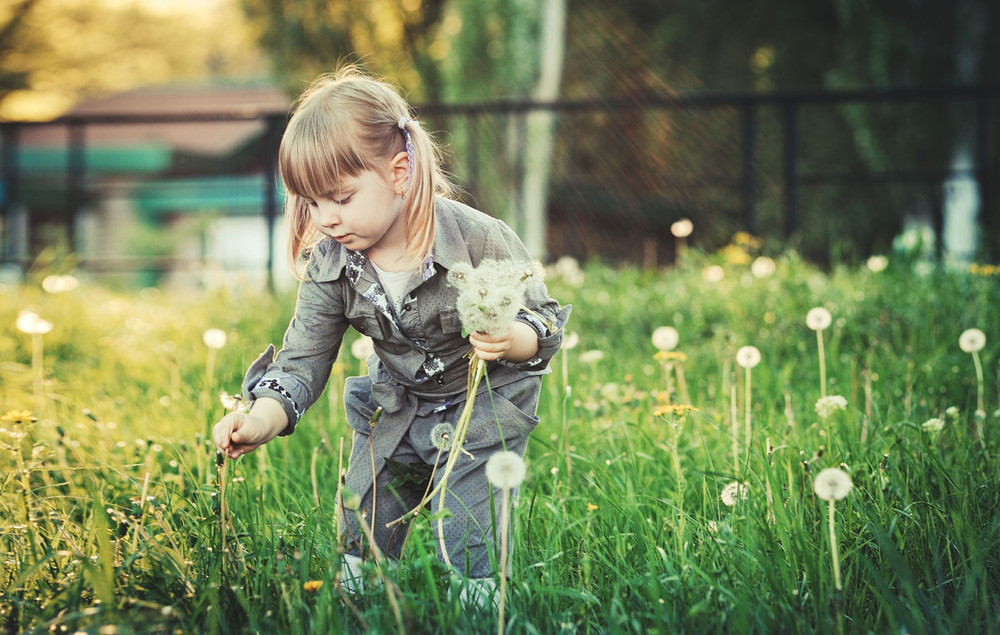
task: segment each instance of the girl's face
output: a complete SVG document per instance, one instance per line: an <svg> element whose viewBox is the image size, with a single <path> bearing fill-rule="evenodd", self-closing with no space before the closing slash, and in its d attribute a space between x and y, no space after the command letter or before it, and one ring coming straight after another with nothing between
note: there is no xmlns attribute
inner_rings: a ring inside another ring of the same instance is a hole
<svg viewBox="0 0 1000 635"><path fill-rule="evenodd" d="M363 171L356 177L346 177L341 180L338 191L329 192L314 199L303 198L308 207L312 221L320 233L333 239L354 251L367 251L370 257L382 256L381 260L389 261L405 253L406 241L402 211L402 199L397 194L394 172L390 169L382 173L374 171Z"/></svg>

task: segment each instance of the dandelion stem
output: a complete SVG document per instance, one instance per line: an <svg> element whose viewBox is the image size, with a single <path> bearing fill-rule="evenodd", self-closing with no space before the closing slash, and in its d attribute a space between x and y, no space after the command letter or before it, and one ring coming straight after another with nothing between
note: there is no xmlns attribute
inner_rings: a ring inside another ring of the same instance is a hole
<svg viewBox="0 0 1000 635"><path fill-rule="evenodd" d="M819 365L820 379L821 397L825 397L827 384L826 379L825 356L823 337L821 329L816 331L817 336L818 350Z"/></svg>
<svg viewBox="0 0 1000 635"><path fill-rule="evenodd" d="M749 461L751 443L752 439L751 408L751 368L746 368L745 393L745 446L748 450L747 459Z"/></svg>
<svg viewBox="0 0 1000 635"><path fill-rule="evenodd" d="M510 488L503 488L501 519L501 542L500 565L500 583L498 617L498 635L503 635L504 631L505 619L506 582L507 574L508 550L509 504L510 506Z"/></svg>
<svg viewBox="0 0 1000 635"><path fill-rule="evenodd" d="M734 478L738 476L739 472L739 454L738 431L738 422L736 394L736 385L734 380L730 387L731 414L732 436L733 464L733 472Z"/></svg>
<svg viewBox="0 0 1000 635"><path fill-rule="evenodd" d="M976 419L977 433L981 446L985 448L985 442L982 418L985 414L984 387L984 375L980 358L977 350L972 350L972 355L975 366L977 381L977 408Z"/></svg>
<svg viewBox="0 0 1000 635"><path fill-rule="evenodd" d="M831 499L828 506L829 513L828 517L829 523L829 530L831 546L831 556L836 591L842 591L841 573L839 559L839 545L836 537L835 522L835 501Z"/></svg>

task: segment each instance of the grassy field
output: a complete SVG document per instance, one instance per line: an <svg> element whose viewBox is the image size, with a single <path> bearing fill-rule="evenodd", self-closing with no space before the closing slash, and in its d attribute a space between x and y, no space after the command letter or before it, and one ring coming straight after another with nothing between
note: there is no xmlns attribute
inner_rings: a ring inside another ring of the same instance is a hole
<svg viewBox="0 0 1000 635"><path fill-rule="evenodd" d="M656 272L592 266L548 274L551 293L575 307L569 328L579 343L559 353L543 388L539 423L527 452L528 474L517 503L505 626L510 633L818 632L963 633L1000 631L1000 346L1000 277L992 267L951 272L891 257L887 268L841 267L825 273L791 255L751 263L752 249L744 244L714 255L690 253L681 267ZM400 616L384 590L345 601L334 583L339 561L334 505L341 441L350 436L339 403L343 376L360 372L347 340L327 391L292 436L219 469L206 433L224 413L218 394L237 392L245 367L270 342L279 343L295 298L255 296L222 289L191 298L148 289L128 295L85 283L66 293L46 293L37 280L0 294L0 515L4 565L0 585L0 623L6 632L176 633L421 632L496 632L496 611L467 611L449 597L426 519L416 523L404 560L386 573ZM849 474L854 487L833 509L813 492L816 474L832 466ZM658 355L650 335L665 324L678 330L680 355ZM28 308L53 325L48 333L31 335L14 328L19 312ZM959 336L973 326L986 333L985 347L973 354L960 349ZM828 308L834 322L818 335L805 324L813 307ZM815 406L822 394L843 396L847 406L821 418ZM738 349L756 346L762 361L748 371L735 362ZM222 349L208 349L202 335L215 327L228 336ZM694 410L664 408L689 396ZM839 563L843 589L837 589L833 563Z"/></svg>

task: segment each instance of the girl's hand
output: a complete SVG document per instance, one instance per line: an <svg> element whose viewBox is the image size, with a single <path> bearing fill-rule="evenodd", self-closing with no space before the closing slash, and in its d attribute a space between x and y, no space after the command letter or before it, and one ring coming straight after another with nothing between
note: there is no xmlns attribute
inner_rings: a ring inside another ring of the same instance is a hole
<svg viewBox="0 0 1000 635"><path fill-rule="evenodd" d="M213 428L213 439L220 452L233 459L250 452L277 436L287 426L287 419L281 406L275 401L272 408L266 402L275 400L264 398L257 400L251 413L231 412L221 419Z"/></svg>
<svg viewBox="0 0 1000 635"><path fill-rule="evenodd" d="M503 358L513 362L525 361L535 355L538 350L538 335L532 327L520 321L514 321L504 332L494 335L478 332L470 334L469 339L478 358L485 361L491 361Z"/></svg>

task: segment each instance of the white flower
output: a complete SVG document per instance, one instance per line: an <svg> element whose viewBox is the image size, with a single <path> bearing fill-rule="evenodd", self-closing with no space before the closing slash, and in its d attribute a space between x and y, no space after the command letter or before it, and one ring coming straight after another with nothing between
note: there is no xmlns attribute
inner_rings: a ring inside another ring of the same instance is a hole
<svg viewBox="0 0 1000 635"><path fill-rule="evenodd" d="M493 454L486 463L485 470L488 481L494 486L503 489L512 489L518 486L524 479L526 472L526 466L520 455L510 451L500 451Z"/></svg>
<svg viewBox="0 0 1000 635"><path fill-rule="evenodd" d="M710 265L704 269L702 274L704 279L709 282L716 283L721 281L725 275L725 271L720 265Z"/></svg>
<svg viewBox="0 0 1000 635"><path fill-rule="evenodd" d="M595 363L603 359L605 355L603 351L594 349L595 350L589 350L581 353L579 359L581 363Z"/></svg>
<svg viewBox="0 0 1000 635"><path fill-rule="evenodd" d="M815 307L808 312L806 318L806 323L809 328L815 331L822 331L829 327L832 321L832 317L829 311L822 307Z"/></svg>
<svg viewBox="0 0 1000 635"><path fill-rule="evenodd" d="M579 287L583 285L585 281L585 275L576 259L570 256L562 256L556 262L554 266L555 274L561 278L568 284L575 287Z"/></svg>
<svg viewBox="0 0 1000 635"><path fill-rule="evenodd" d="M562 341L561 348L565 350L569 350L574 348L578 345L579 341L579 335L574 331L565 334Z"/></svg>
<svg viewBox="0 0 1000 635"><path fill-rule="evenodd" d="M540 277L538 268L534 264L509 261L484 260L475 268L463 263L457 264L449 271L448 280L458 291L456 306L464 329L468 332L481 332L494 335L502 333L508 328L524 304L527 280Z"/></svg>
<svg viewBox="0 0 1000 635"><path fill-rule="evenodd" d="M741 367L749 369L758 365L761 360L761 354L758 348L749 345L741 347L737 352L736 361Z"/></svg>
<svg viewBox="0 0 1000 635"><path fill-rule="evenodd" d="M817 400L815 407L816 411L822 419L826 419L833 415L837 410L845 410L847 406L847 401L843 396L837 395L828 395Z"/></svg>
<svg viewBox="0 0 1000 635"><path fill-rule="evenodd" d="M226 345L227 337L225 331L217 328L209 328L203 334L203 341L208 348L217 350L222 348Z"/></svg>
<svg viewBox="0 0 1000 635"><path fill-rule="evenodd" d="M78 280L74 276L68 275L51 275L44 278L42 282L42 287L47 293L54 294L70 292L76 289L79 284Z"/></svg>
<svg viewBox="0 0 1000 635"><path fill-rule="evenodd" d="M27 310L19 311L16 321L16 325L17 329L27 334L36 335L42 335L50 332L53 328L53 324L41 318L38 314L33 311Z"/></svg>
<svg viewBox="0 0 1000 635"><path fill-rule="evenodd" d="M654 330L652 334L652 343L658 350L665 351L673 350L679 342L679 334L677 330L670 326L661 326Z"/></svg>
<svg viewBox="0 0 1000 635"><path fill-rule="evenodd" d="M734 481L725 486L721 492L720 497L722 501L726 506L731 507L735 506L738 500L746 500L749 492L749 487L747 483L742 483Z"/></svg>
<svg viewBox="0 0 1000 635"><path fill-rule="evenodd" d="M962 351L969 353L975 352L980 350L985 346L986 338L984 332L977 328L971 328L962 332L959 338L959 345Z"/></svg>
<svg viewBox="0 0 1000 635"><path fill-rule="evenodd" d="M881 272L886 269L889 263L888 258L882 255L874 255L867 259L866 265L869 270L875 273Z"/></svg>
<svg viewBox="0 0 1000 635"><path fill-rule="evenodd" d="M922 424L922 427L926 430L936 432L942 430L945 424L944 420L938 417L934 417L929 419Z"/></svg>
<svg viewBox="0 0 1000 635"><path fill-rule="evenodd" d="M366 360L374 351L374 346L372 338L368 336L361 336L351 344L351 354L357 359L362 361Z"/></svg>
<svg viewBox="0 0 1000 635"><path fill-rule="evenodd" d="M683 218L671 224L670 229L671 232L675 237L682 238L689 236L693 231L693 225L692 221L686 218Z"/></svg>
<svg viewBox="0 0 1000 635"><path fill-rule="evenodd" d="M238 394L230 395L225 392L220 392L220 402L227 411L244 413L248 412L247 406L243 399L242 395Z"/></svg>
<svg viewBox="0 0 1000 635"><path fill-rule="evenodd" d="M773 274L776 270L776 264L774 260L766 256L760 256L753 261L751 265L751 273L758 278L764 278Z"/></svg>
<svg viewBox="0 0 1000 635"><path fill-rule="evenodd" d="M435 425L431 430L430 437L432 445L438 449L446 452L451 449L454 436L454 428L451 424L444 422Z"/></svg>
<svg viewBox="0 0 1000 635"><path fill-rule="evenodd" d="M834 501L843 499L848 495L853 486L850 476L845 472L838 468L826 468L818 473L814 480L814 490L817 496L826 501Z"/></svg>

